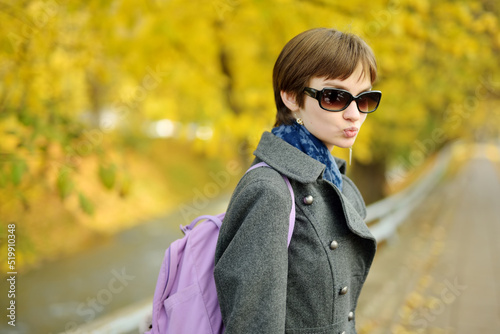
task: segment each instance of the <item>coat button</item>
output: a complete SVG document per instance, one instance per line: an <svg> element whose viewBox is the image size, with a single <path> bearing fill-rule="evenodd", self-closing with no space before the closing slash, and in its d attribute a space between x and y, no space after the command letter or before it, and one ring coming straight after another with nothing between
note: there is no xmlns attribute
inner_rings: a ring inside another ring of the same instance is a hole
<svg viewBox="0 0 500 334"><path fill-rule="evenodd" d="M314 199L312 195L306 195L308 196L304 197L303 202L307 205L309 205L313 203Z"/></svg>
<svg viewBox="0 0 500 334"><path fill-rule="evenodd" d="M332 250L336 250L334 249L338 248L339 245L337 241L335 240L333 240L330 245L330 249Z"/></svg>
<svg viewBox="0 0 500 334"><path fill-rule="evenodd" d="M344 295L347 294L348 290L348 287L346 286L342 288L339 292L340 295Z"/></svg>
<svg viewBox="0 0 500 334"><path fill-rule="evenodd" d="M354 314L352 311L348 313L348 321L352 321L354 318Z"/></svg>

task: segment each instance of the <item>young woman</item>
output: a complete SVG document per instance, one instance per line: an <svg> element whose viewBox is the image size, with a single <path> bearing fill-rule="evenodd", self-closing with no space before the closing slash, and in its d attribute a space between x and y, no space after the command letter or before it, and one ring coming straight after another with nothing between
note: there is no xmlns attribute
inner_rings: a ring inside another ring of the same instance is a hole
<svg viewBox="0 0 500 334"><path fill-rule="evenodd" d="M362 197L353 182L345 176L346 162L332 156L330 152L335 146L349 148L353 145L367 114L376 110L382 93L371 90L376 77L376 64L373 52L359 36L321 27L301 33L286 44L275 63L273 81L277 111L276 123L271 132L265 132L255 152L255 163L264 162L273 168L255 168L243 177L234 192L221 228L215 256L215 279L226 334L326 334L355 333L355 311L358 298L376 250L376 243L364 222L366 210ZM281 175L289 179L295 194L296 214L295 226L290 244L287 249L289 218L292 204L289 191Z"/></svg>

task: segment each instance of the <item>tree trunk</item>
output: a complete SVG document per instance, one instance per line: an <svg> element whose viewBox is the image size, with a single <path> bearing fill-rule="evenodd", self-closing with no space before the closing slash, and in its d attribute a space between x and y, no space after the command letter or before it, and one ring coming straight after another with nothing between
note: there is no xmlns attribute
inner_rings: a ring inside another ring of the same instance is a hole
<svg viewBox="0 0 500 334"><path fill-rule="evenodd" d="M348 170L350 170L349 176L354 182L362 194L366 204L368 205L378 200L382 199L385 195L384 191L386 182L385 176L386 168L384 161L374 161L369 164L362 164L361 162L354 160L353 163Z"/></svg>

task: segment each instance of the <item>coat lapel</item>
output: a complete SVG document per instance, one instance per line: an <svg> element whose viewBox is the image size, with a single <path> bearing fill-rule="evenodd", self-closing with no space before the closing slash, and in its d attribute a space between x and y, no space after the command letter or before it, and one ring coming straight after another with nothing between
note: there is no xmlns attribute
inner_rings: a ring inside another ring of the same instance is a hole
<svg viewBox="0 0 500 334"><path fill-rule="evenodd" d="M346 216L346 220L348 225L352 232L353 232L364 238L369 239L375 240L374 236L371 233L369 229L363 219L345 195L341 194L341 200L345 210L344 211Z"/></svg>

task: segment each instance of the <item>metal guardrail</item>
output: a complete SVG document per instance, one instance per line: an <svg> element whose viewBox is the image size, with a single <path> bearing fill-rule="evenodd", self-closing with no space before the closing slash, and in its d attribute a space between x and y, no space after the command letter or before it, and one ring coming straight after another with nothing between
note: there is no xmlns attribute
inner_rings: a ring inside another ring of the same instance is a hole
<svg viewBox="0 0 500 334"><path fill-rule="evenodd" d="M443 175L451 159L452 153L452 145L449 145L440 151L431 169L424 175L419 178L409 187L393 195L372 204L367 207L367 217L365 220L371 232L375 237L378 243L388 240L394 235L399 225L406 220L408 216L422 201L438 182ZM132 305L126 308L80 327L74 333L79 333L83 334L92 333L96 334L129 333L140 333L139 327L151 313L152 297L151 299L140 302L136 305Z"/></svg>
<svg viewBox="0 0 500 334"><path fill-rule="evenodd" d="M430 171L418 179L409 187L393 195L372 204L367 207L367 217L365 221L378 243L390 239L396 232L397 228L422 201L438 182L445 172L451 159L452 153L452 143L440 151Z"/></svg>

